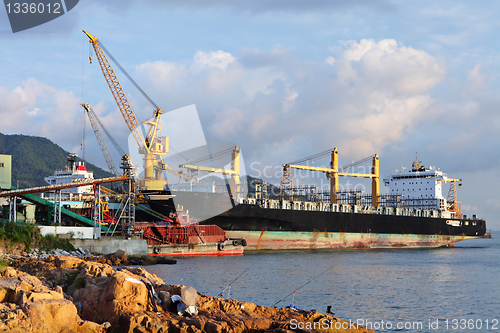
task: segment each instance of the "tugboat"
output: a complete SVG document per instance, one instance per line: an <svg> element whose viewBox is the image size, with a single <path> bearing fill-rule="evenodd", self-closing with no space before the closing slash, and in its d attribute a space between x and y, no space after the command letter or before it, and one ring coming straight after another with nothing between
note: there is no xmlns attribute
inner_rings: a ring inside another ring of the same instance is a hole
<svg viewBox="0 0 500 333"><path fill-rule="evenodd" d="M141 238L147 240L149 255L156 256L176 256L199 255L241 255L246 245L246 240L242 238L227 238L225 231L215 225L201 225L190 221L189 215L182 213L177 214L172 213L170 217L161 222L156 223L146 222L136 222L135 227L136 231L141 234Z"/></svg>

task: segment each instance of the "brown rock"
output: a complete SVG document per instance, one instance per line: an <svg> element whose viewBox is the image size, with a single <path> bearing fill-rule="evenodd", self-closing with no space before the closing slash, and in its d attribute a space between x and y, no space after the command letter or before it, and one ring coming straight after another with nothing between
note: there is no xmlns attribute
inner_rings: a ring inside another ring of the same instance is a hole
<svg viewBox="0 0 500 333"><path fill-rule="evenodd" d="M9 266L8 266L3 273L3 276L6 277L17 277L19 275L17 271L13 267Z"/></svg>
<svg viewBox="0 0 500 333"><path fill-rule="evenodd" d="M73 269L79 268L86 262L81 259L76 257L68 256L58 256L60 257L56 257L55 262L56 267L58 268L62 268Z"/></svg>
<svg viewBox="0 0 500 333"><path fill-rule="evenodd" d="M59 285L58 284L55 288L55 290L58 294L59 293L64 296L64 293L62 287Z"/></svg>
<svg viewBox="0 0 500 333"><path fill-rule="evenodd" d="M23 309L32 324L33 331L41 333L64 332L76 332L78 327L77 323L79 318L78 317L76 308L73 303L64 299L52 300L46 299L48 300L41 300L31 303L25 303Z"/></svg>
<svg viewBox="0 0 500 333"><path fill-rule="evenodd" d="M78 323L78 333L102 333L106 332L109 326L102 324L103 325L90 321L82 321Z"/></svg>
<svg viewBox="0 0 500 333"><path fill-rule="evenodd" d="M153 286L158 285L163 285L164 281L160 278L155 275L150 273L143 268L141 267L127 266L120 269L119 270L126 273L128 272L135 275L140 277L150 282Z"/></svg>
<svg viewBox="0 0 500 333"><path fill-rule="evenodd" d="M120 249L116 251L113 255L115 258L123 260L126 260L128 256L127 252L123 250Z"/></svg>
<svg viewBox="0 0 500 333"><path fill-rule="evenodd" d="M4 277L0 279L0 302L18 303L22 296L22 291L31 291L35 289L41 289L42 285L41 281L37 278L29 275L17 277Z"/></svg>

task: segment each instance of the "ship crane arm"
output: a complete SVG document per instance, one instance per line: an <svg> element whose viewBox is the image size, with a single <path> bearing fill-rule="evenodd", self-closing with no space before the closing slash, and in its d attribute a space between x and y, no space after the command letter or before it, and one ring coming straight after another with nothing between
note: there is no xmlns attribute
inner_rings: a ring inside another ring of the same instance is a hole
<svg viewBox="0 0 500 333"><path fill-rule="evenodd" d="M321 172L325 173L330 180L330 193L331 203L337 203L338 201L337 194L339 186L339 176L350 177L372 178L372 204L375 208L380 204L378 199L380 194L379 183L379 163L378 154L373 155L356 162L354 162L342 168L338 168L338 152L336 147L334 149L323 152L301 160L296 161L292 163L283 165L283 173L281 183L281 199L283 200L286 193L293 201L293 180L291 174L291 169L296 169ZM299 165L302 163L319 158L331 153L331 159L330 168ZM372 173L370 174L361 173L339 172L339 170L347 170L352 167L371 161L372 161Z"/></svg>

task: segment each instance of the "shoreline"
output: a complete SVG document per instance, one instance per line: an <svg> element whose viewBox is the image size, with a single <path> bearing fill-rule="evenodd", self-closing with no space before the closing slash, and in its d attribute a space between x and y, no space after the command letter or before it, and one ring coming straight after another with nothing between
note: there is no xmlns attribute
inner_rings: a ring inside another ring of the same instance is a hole
<svg viewBox="0 0 500 333"><path fill-rule="evenodd" d="M92 262L75 256L56 256L50 255L43 258L32 256L13 256L8 266L4 269L0 278L0 329L15 332L190 332L289 332L293 331L312 332L374 332L363 327L356 327L347 321L320 312L296 310L288 308L276 309L245 302L197 293L197 301L198 313L190 317L181 316L171 311L169 303L172 295L181 295L185 286L168 284L139 266L110 266L117 262L101 257ZM144 282L149 282L163 302L157 300L153 304L148 296L148 288ZM127 262L126 254L122 254L120 261Z"/></svg>

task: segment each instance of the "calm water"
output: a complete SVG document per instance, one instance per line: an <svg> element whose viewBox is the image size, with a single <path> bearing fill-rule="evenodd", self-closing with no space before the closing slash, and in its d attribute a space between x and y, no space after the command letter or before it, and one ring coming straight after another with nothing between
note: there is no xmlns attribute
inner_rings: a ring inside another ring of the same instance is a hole
<svg viewBox="0 0 500 333"><path fill-rule="evenodd" d="M421 332L466 331L485 331L500 332L500 241L500 233L493 233L493 239L481 239L459 242L455 248L447 248L416 250L375 250L257 253L234 257L198 257L178 259L177 265L169 266L162 265L147 267L147 270L161 277L166 283L190 285L201 292L216 296L234 280L230 290L230 298L271 306L298 288L293 299L295 306L302 309L314 309L323 313L330 304L336 316L345 319L370 321L377 331L417 331ZM292 295L276 306L285 307L292 303ZM438 320L438 330L429 329L429 319L433 324ZM225 289L224 297L228 296L229 289ZM398 322L403 329L397 329Z"/></svg>

